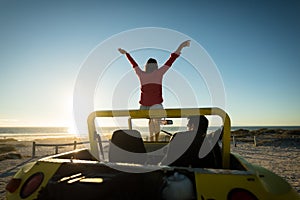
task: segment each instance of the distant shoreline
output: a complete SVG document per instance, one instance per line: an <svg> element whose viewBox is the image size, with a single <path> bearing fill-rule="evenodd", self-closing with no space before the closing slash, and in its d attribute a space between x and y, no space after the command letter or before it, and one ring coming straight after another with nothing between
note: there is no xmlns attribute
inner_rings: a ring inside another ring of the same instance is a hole
<svg viewBox="0 0 300 200"><path fill-rule="evenodd" d="M12 127L6 128L0 127L0 140L10 139L14 139L18 141L35 141L41 139L53 139L58 140L62 138L79 138L87 138L89 133L74 134L76 133L69 133L67 127ZM242 137L242 138L255 136L264 137L270 135L277 138L300 138L300 126L246 126L248 127L240 126L235 126L231 128L231 136L235 136L237 138ZM119 129L115 127L103 127L98 129L98 133L102 136L109 139L114 130ZM162 130L172 133L174 133L182 131L186 131L186 127L180 126L162 126ZM141 133L143 138L147 140L148 134L148 127L138 127L138 129ZM208 131L208 133L213 132L220 128L211 126ZM163 132L161 135L163 136Z"/></svg>
<svg viewBox="0 0 300 200"><path fill-rule="evenodd" d="M232 131L239 129L253 130L266 129L276 129L291 130L295 130L300 129L300 126L232 126L231 128L231 132Z"/></svg>
<svg viewBox="0 0 300 200"><path fill-rule="evenodd" d="M75 133L70 133L68 127L0 127L0 137L3 135L7 134L12 135L14 134L18 135L25 134L23 135L32 134L49 134L76 135ZM232 126L231 128L231 132L233 132L239 130L255 131L256 130L287 130L285 131L292 130L300 130L300 126ZM167 130L175 132L184 130L187 128L184 126L161 126L161 128ZM106 126L108 127L99 127L96 129L100 132L111 132L112 130L121 129L127 129L127 127L112 127ZM137 127L137 130L138 129L142 132L146 132L148 131L148 127L144 126L140 127ZM220 128L220 126L211 126L210 125L209 130L215 130ZM134 127L133 126L134 130L136 127Z"/></svg>
<svg viewBox="0 0 300 200"><path fill-rule="evenodd" d="M0 126L0 129L13 129L11 128L20 129L67 129L70 127L60 126ZM232 126L232 128L238 128L240 127L253 129L251 128L279 128L277 127L285 128L289 128L287 129L294 128L300 128L300 125L265 125L267 126L261 125L250 125L245 126L241 125L235 125L237 126ZM113 126L103 126L103 128L110 128Z"/></svg>

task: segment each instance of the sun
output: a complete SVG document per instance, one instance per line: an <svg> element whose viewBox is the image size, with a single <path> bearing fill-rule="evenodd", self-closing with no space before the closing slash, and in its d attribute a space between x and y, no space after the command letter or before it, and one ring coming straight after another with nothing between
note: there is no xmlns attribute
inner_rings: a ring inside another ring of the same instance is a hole
<svg viewBox="0 0 300 200"><path fill-rule="evenodd" d="M67 132L70 134L77 135L77 131L75 126L73 123L67 127Z"/></svg>

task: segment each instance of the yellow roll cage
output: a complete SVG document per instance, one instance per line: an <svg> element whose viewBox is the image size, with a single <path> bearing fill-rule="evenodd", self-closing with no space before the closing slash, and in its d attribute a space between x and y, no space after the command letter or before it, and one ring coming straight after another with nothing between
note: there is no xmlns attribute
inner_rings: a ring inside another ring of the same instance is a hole
<svg viewBox="0 0 300 200"><path fill-rule="evenodd" d="M222 167L225 169L229 169L230 165L230 138L231 124L230 119L227 113L220 108L215 107L211 108L193 108L171 109L158 109L154 111L142 110L109 110L95 111L90 114L87 119L90 145L91 152L96 158L100 160L99 153L99 149L100 147L100 153L104 159L103 146L102 148L101 137L97 133L95 123L95 119L99 117L127 117L131 120L132 119L147 118L163 118L167 117L172 118L182 118L191 116L208 115L215 115L220 117L223 121L223 125L222 150ZM98 149L98 144L100 145Z"/></svg>

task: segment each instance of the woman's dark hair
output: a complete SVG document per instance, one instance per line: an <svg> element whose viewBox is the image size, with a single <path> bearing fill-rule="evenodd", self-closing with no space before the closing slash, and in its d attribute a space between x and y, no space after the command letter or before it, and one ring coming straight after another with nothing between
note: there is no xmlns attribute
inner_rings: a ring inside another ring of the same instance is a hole
<svg viewBox="0 0 300 200"><path fill-rule="evenodd" d="M153 58L149 58L145 66L145 71L146 73L150 73L158 69L158 66L157 61Z"/></svg>
<svg viewBox="0 0 300 200"><path fill-rule="evenodd" d="M148 63L157 63L156 59L152 58L149 58L147 62Z"/></svg>
<svg viewBox="0 0 300 200"><path fill-rule="evenodd" d="M208 123L209 123L207 118L203 115L199 115L201 116L192 116L188 117L189 122L187 123L192 124L194 124L196 129L199 131L197 132L206 132L208 127Z"/></svg>

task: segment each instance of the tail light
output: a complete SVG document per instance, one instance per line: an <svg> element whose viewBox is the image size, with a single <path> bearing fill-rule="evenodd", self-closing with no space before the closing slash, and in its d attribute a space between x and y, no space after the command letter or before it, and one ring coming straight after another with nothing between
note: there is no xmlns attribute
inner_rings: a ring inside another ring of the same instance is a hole
<svg viewBox="0 0 300 200"><path fill-rule="evenodd" d="M20 194L21 198L26 198L36 191L42 183L42 182L44 178L44 174L40 172L38 172L29 177L24 184L21 189L21 190Z"/></svg>
<svg viewBox="0 0 300 200"><path fill-rule="evenodd" d="M228 200L258 200L256 196L249 191L244 189L238 188L236 189L234 189L229 192L228 196Z"/></svg>
<svg viewBox="0 0 300 200"><path fill-rule="evenodd" d="M12 193L16 191L19 187L21 183L21 179L13 178L12 178L8 183L5 188L8 192Z"/></svg>

